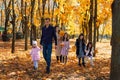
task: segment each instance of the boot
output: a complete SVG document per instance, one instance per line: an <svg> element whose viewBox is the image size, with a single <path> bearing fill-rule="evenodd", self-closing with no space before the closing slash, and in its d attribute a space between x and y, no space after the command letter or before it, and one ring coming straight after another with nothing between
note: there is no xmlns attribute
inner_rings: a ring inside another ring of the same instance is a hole
<svg viewBox="0 0 120 80"><path fill-rule="evenodd" d="M81 64L84 66L82 67L86 67L85 63Z"/></svg>
<svg viewBox="0 0 120 80"><path fill-rule="evenodd" d="M50 67L47 66L46 69L46 73L49 74L50 72Z"/></svg>
<svg viewBox="0 0 120 80"><path fill-rule="evenodd" d="M59 56L56 56L57 62L58 64L59 60Z"/></svg>
<svg viewBox="0 0 120 80"><path fill-rule="evenodd" d="M62 56L60 56L60 62L62 62Z"/></svg>
<svg viewBox="0 0 120 80"><path fill-rule="evenodd" d="M78 64L81 68L81 58L79 58L78 63Z"/></svg>
<svg viewBox="0 0 120 80"><path fill-rule="evenodd" d="M65 65L67 62L67 56L65 56Z"/></svg>

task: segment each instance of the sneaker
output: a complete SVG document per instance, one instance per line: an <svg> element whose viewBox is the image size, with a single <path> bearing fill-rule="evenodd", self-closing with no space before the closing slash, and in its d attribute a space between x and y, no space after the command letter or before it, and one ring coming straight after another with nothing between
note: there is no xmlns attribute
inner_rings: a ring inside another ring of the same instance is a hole
<svg viewBox="0 0 120 80"><path fill-rule="evenodd" d="M35 68L34 66L34 70L37 70L36 66Z"/></svg>

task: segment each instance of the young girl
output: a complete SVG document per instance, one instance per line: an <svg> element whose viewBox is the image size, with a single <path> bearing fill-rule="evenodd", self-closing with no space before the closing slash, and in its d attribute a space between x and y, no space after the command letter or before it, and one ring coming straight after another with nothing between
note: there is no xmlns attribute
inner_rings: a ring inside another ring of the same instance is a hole
<svg viewBox="0 0 120 80"><path fill-rule="evenodd" d="M37 45L37 41L33 41L33 42L32 46L33 44L32 49L30 55L31 55L34 66L34 69L37 70L38 66L38 61L40 60L40 56L39 53L40 49Z"/></svg>
<svg viewBox="0 0 120 80"><path fill-rule="evenodd" d="M87 58L91 59L90 60L91 67L92 66L94 66L93 61L93 53L94 51L92 47L92 42L89 42L87 45L85 52L86 50L86 54Z"/></svg>
<svg viewBox="0 0 120 80"><path fill-rule="evenodd" d="M76 54L78 58L78 65L81 66L81 58L82 60L82 64L85 68L85 63L84 59L85 53L85 48L86 44L85 46L84 34L81 33L78 38L77 40L76 38L76 44L75 42L76 48Z"/></svg>
<svg viewBox="0 0 120 80"><path fill-rule="evenodd" d="M56 52L56 56L57 62L61 62L61 48L60 44L62 41L62 39L59 33L60 31L58 26L55 26L56 33L57 37L57 45Z"/></svg>
<svg viewBox="0 0 120 80"><path fill-rule="evenodd" d="M66 64L67 62L67 57L69 49L69 41L68 34L66 32L63 37L63 41L61 45L62 47L61 53L62 57L62 62Z"/></svg>

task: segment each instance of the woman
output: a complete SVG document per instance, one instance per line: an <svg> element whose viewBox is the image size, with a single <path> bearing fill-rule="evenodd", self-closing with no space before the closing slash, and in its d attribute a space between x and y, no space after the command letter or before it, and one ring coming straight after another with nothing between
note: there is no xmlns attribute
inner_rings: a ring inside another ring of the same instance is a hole
<svg viewBox="0 0 120 80"><path fill-rule="evenodd" d="M76 48L76 54L78 58L78 65L81 66L81 58L82 60L82 64L85 68L85 63L84 59L85 53L85 48L86 44L85 46L84 34L81 33L78 38L77 40L76 38L76 44L75 42Z"/></svg>
<svg viewBox="0 0 120 80"><path fill-rule="evenodd" d="M60 31L58 26L55 26L56 33L57 37L57 45L56 52L56 56L57 62L61 62L61 48L62 48L60 44L62 43L62 39L59 34Z"/></svg>

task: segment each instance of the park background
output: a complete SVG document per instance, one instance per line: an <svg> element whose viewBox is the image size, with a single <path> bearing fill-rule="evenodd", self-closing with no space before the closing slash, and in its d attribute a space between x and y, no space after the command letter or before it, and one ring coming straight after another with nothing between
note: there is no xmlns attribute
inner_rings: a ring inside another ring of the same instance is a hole
<svg viewBox="0 0 120 80"><path fill-rule="evenodd" d="M111 46L112 24L112 14L111 5L113 1L114 0L0 0L0 79L5 80L28 80L32 79L39 80L37 79L50 80L62 80L60 79L66 80L64 79L73 80L95 80L93 79L100 80L109 80L110 76L111 51ZM55 26L56 25L60 26L61 32L61 37L65 31L66 32L68 33L70 37L70 48L68 58L68 62L66 65L62 64L57 64L56 61L55 55L55 51L53 48L52 59L52 69L51 74L48 75L44 73L45 63L41 52L41 59L39 63L39 68L37 72L32 69L32 63L31 59L28 55L30 51L32 42L32 40L37 40L39 45L40 38L41 34L41 29L44 25L44 19L49 17L51 20L51 25ZM91 67L88 62L86 68L80 67L77 64L77 60L75 52L75 46L74 48L76 38L77 38L80 33L84 33L86 42L90 41L93 42L94 49L95 51L94 58L95 66ZM3 32L5 36L3 39L2 36Z"/></svg>

